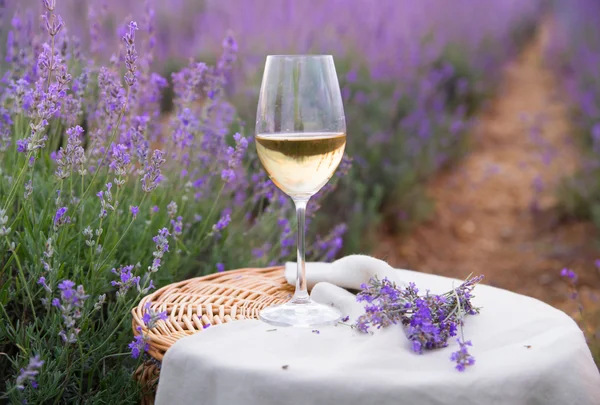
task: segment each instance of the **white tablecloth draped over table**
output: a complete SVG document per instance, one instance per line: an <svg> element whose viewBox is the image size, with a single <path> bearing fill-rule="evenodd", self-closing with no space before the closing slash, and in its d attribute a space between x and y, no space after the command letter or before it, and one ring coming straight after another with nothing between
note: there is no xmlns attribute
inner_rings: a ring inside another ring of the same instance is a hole
<svg viewBox="0 0 600 405"><path fill-rule="evenodd" d="M361 334L344 325L324 327L317 333L307 329L273 327L256 320L244 320L209 328L198 334L181 339L169 349L164 357L157 394L157 404L246 405L307 405L316 404L373 405L485 404L538 405L585 405L600 404L600 377L582 333L574 321L564 313L535 299L485 285L478 285L475 290L474 304L483 308L481 314L466 317L465 338L474 342L470 352L476 357L476 364L461 374L449 359L458 344L452 340L449 347L419 355L414 353L400 326L394 326L370 335ZM404 270L393 269L383 262L364 256L349 256L331 264L309 263L306 272L311 285L318 281L311 294L316 301L335 305L353 320L364 310L351 293L333 284L355 289L375 274L385 276L399 283L414 281L421 290L429 289L434 293L442 293L461 284L459 280ZM295 284L295 264L287 264L286 278Z"/></svg>

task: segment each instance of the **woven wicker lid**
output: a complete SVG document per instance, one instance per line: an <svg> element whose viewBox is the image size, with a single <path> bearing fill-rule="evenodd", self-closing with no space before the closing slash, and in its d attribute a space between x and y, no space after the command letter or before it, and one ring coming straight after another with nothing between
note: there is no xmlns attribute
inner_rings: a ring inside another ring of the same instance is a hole
<svg viewBox="0 0 600 405"><path fill-rule="evenodd" d="M240 319L256 319L260 310L270 305L283 303L290 300L294 288L288 285L283 275L283 267L272 267L270 268L249 268L229 271L191 279L168 285L143 298L132 311L133 318L132 324L135 335L139 334L137 328L141 327L148 340L150 356L160 361L171 345L181 338L203 330L206 325L216 325ZM166 321L159 321L153 329L149 331L142 320L147 302L152 310L160 312L166 311L169 317Z"/></svg>

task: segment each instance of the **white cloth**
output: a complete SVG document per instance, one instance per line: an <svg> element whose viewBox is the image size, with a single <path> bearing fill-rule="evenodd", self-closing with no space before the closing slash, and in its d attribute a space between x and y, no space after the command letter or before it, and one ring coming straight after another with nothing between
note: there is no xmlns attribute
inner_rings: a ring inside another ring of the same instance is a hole
<svg viewBox="0 0 600 405"><path fill-rule="evenodd" d="M163 362L157 396L157 405L180 404L225 405L299 405L322 404L367 405L491 404L530 405L600 405L600 377L582 333L572 319L562 312L534 299L480 284L475 290L474 304L483 308L481 314L466 318L465 337L474 343L470 351L476 358L476 364L460 374L448 358L458 345L452 341L449 347L420 355L413 353L401 327L391 327L371 335L364 335L342 325L321 328L318 334L308 329L276 328L255 320L240 321L209 328L201 333L181 339L168 350ZM353 320L363 311L350 292L328 283L319 283L313 289L312 298L324 303L333 303ZM394 280L414 281L420 289L440 293L458 285L461 281L405 270L394 270ZM338 265L344 261L346 270L353 267L353 261L366 259L348 257L330 266L332 273L338 272ZM326 265L309 263L307 269L308 278L317 273L327 272Z"/></svg>

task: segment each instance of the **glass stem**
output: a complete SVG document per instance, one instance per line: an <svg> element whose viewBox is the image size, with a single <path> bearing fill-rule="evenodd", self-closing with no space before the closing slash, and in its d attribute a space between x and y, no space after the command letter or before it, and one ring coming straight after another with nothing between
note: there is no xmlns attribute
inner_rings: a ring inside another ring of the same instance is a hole
<svg viewBox="0 0 600 405"><path fill-rule="evenodd" d="M306 274L305 251L305 217L306 207L309 200L308 198L306 199L293 199L296 208L297 220L297 268L296 289L293 297L290 303L299 304L309 303L310 299L307 289Z"/></svg>

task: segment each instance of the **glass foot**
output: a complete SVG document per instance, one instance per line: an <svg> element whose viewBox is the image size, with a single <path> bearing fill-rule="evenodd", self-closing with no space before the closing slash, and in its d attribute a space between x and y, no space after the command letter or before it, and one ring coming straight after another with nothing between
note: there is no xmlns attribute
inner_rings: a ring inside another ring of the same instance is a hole
<svg viewBox="0 0 600 405"><path fill-rule="evenodd" d="M263 309L259 315L261 320L267 323L278 326L308 327L314 327L335 324L341 319L341 313L334 307L317 303L312 301L301 303L297 303L289 302L281 305L273 306Z"/></svg>

